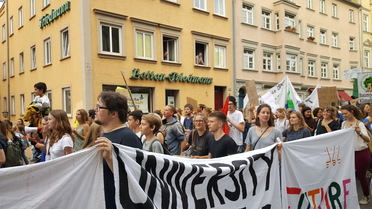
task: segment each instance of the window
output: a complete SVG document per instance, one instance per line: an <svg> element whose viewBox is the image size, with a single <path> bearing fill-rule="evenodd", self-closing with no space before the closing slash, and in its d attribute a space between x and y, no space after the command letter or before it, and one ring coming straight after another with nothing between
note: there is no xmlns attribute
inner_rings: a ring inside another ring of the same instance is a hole
<svg viewBox="0 0 372 209"><path fill-rule="evenodd" d="M3 110L4 112L8 111L8 108L7 97L3 97Z"/></svg>
<svg viewBox="0 0 372 209"><path fill-rule="evenodd" d="M306 0L306 8L313 9L313 0Z"/></svg>
<svg viewBox="0 0 372 209"><path fill-rule="evenodd" d="M334 47L338 47L338 34L336 33L332 33L332 46Z"/></svg>
<svg viewBox="0 0 372 209"><path fill-rule="evenodd" d="M163 60L166 61L174 62L178 62L178 53L179 55L178 46L178 39L177 37L173 37L163 36Z"/></svg>
<svg viewBox="0 0 372 209"><path fill-rule="evenodd" d="M70 56L70 49L69 36L69 32L68 28L61 31L61 50L62 50L61 52L62 58L65 58Z"/></svg>
<svg viewBox="0 0 372 209"><path fill-rule="evenodd" d="M277 71L280 72L281 70L281 58L280 54L277 54L276 58L277 56L277 61L276 59L277 63Z"/></svg>
<svg viewBox="0 0 372 209"><path fill-rule="evenodd" d="M242 22L253 25L254 24L254 20L253 16L254 16L253 10L253 6L248 5L244 4L243 3L242 14Z"/></svg>
<svg viewBox="0 0 372 209"><path fill-rule="evenodd" d="M276 28L276 30L280 30L280 22L279 13L275 13Z"/></svg>
<svg viewBox="0 0 372 209"><path fill-rule="evenodd" d="M14 68L14 59L13 56L10 60L10 77L13 77L15 75Z"/></svg>
<svg viewBox="0 0 372 209"><path fill-rule="evenodd" d="M350 9L349 12L349 22L354 23L354 11Z"/></svg>
<svg viewBox="0 0 372 209"><path fill-rule="evenodd" d="M194 0L194 7L198 9L205 10L207 10L207 4L206 0Z"/></svg>
<svg viewBox="0 0 372 209"><path fill-rule="evenodd" d="M338 13L337 9L337 5L336 4L332 4L332 17L337 17L338 16L337 11Z"/></svg>
<svg viewBox="0 0 372 209"><path fill-rule="evenodd" d="M6 80L7 78L7 73L6 62L4 62L3 65L3 80Z"/></svg>
<svg viewBox="0 0 372 209"><path fill-rule="evenodd" d="M255 63L255 51L250 49L244 49L243 56L243 69L254 69Z"/></svg>
<svg viewBox="0 0 372 209"><path fill-rule="evenodd" d="M355 38L354 37L350 37L349 40L349 50L355 50Z"/></svg>
<svg viewBox="0 0 372 209"><path fill-rule="evenodd" d="M6 33L7 35L5 24L2 26L2 41L4 42L6 39L6 35L7 37Z"/></svg>
<svg viewBox="0 0 372 209"><path fill-rule="evenodd" d="M289 72L297 72L297 55L291 54L287 54L286 57L286 70Z"/></svg>
<svg viewBox="0 0 372 209"><path fill-rule="evenodd" d="M51 41L49 37L48 39L44 40L44 65L48 65L52 63L51 58Z"/></svg>
<svg viewBox="0 0 372 209"><path fill-rule="evenodd" d="M369 30L369 15L365 14L363 14L362 24L363 30L364 31L368 32Z"/></svg>
<svg viewBox="0 0 372 209"><path fill-rule="evenodd" d="M220 46L216 45L215 47L214 62L214 66L217 67L221 68L225 68L227 67L226 62L226 47L224 46Z"/></svg>
<svg viewBox="0 0 372 209"><path fill-rule="evenodd" d="M32 46L30 50L31 66L32 71L34 69L36 69L36 46Z"/></svg>
<svg viewBox="0 0 372 209"><path fill-rule="evenodd" d="M272 70L273 54L271 53L264 52L263 55L263 70L269 71L273 71Z"/></svg>
<svg viewBox="0 0 372 209"><path fill-rule="evenodd" d="M11 97L10 103L11 101L10 108L10 113L11 115L15 115L16 114L15 109L15 97L13 94Z"/></svg>
<svg viewBox="0 0 372 209"><path fill-rule="evenodd" d="M271 29L271 13L266 11L262 11L262 28L269 29Z"/></svg>
<svg viewBox="0 0 372 209"><path fill-rule="evenodd" d="M333 67L333 79L340 79L340 74L339 65L338 64L334 64Z"/></svg>
<svg viewBox="0 0 372 209"><path fill-rule="evenodd" d="M9 22L9 33L10 35L14 34L14 26L13 17L14 16L10 17Z"/></svg>
<svg viewBox="0 0 372 209"><path fill-rule="evenodd" d="M327 73L328 69L328 64L326 63L321 63L321 78L327 78L327 77L328 71Z"/></svg>
<svg viewBox="0 0 372 209"><path fill-rule="evenodd" d="M50 0L43 0L43 7L45 7L49 5L50 5Z"/></svg>
<svg viewBox="0 0 372 209"><path fill-rule="evenodd" d="M321 0L319 1L320 5L320 13L326 14L324 13L326 13L325 10L326 12L325 7L325 0Z"/></svg>
<svg viewBox="0 0 372 209"><path fill-rule="evenodd" d="M370 66L370 51L366 50L364 52L364 67L365 67L369 68Z"/></svg>
<svg viewBox="0 0 372 209"><path fill-rule="evenodd" d="M71 103L71 91L69 87L65 88L62 88L63 102L63 109L67 114L70 118L72 116Z"/></svg>
<svg viewBox="0 0 372 209"><path fill-rule="evenodd" d="M22 51L19 55L19 73L24 73L24 54Z"/></svg>
<svg viewBox="0 0 372 209"><path fill-rule="evenodd" d="M50 106L52 109L53 105L52 107L53 102L52 91L51 90L47 90L45 94L49 99L50 103Z"/></svg>
<svg viewBox="0 0 372 209"><path fill-rule="evenodd" d="M20 94L20 111L21 115L24 115L25 113L25 99L24 94Z"/></svg>
<svg viewBox="0 0 372 209"><path fill-rule="evenodd" d="M36 12L35 0L30 0L30 17L31 17L35 16Z"/></svg>
<svg viewBox="0 0 372 209"><path fill-rule="evenodd" d="M315 69L315 65L316 67L315 61L311 60L309 60L308 63L308 76L313 77L315 76L315 71L316 73Z"/></svg>
<svg viewBox="0 0 372 209"><path fill-rule="evenodd" d="M295 15L286 13L285 16L285 27L289 27L294 28L295 26Z"/></svg>
<svg viewBox="0 0 372 209"><path fill-rule="evenodd" d="M327 42L326 35L327 35L325 30L321 30L320 33L320 43L323 44L327 44Z"/></svg>
<svg viewBox="0 0 372 209"><path fill-rule="evenodd" d="M100 27L101 31L100 30L101 38L101 53L111 54L120 55L122 54L121 47L121 41L122 43L121 36L121 32L122 28L119 26L115 26L101 23ZM68 36L68 30L67 32L66 36L67 34Z"/></svg>
<svg viewBox="0 0 372 209"><path fill-rule="evenodd" d="M136 31L136 57L139 58L152 59L154 58L153 53L153 33L141 31Z"/></svg>
<svg viewBox="0 0 372 209"><path fill-rule="evenodd" d="M208 44L206 43L196 42L195 45L195 53L196 55L195 60L195 64L198 65L203 65L208 66Z"/></svg>
<svg viewBox="0 0 372 209"><path fill-rule="evenodd" d="M310 37L314 37L314 27L310 26L307 26L307 36L308 40Z"/></svg>
<svg viewBox="0 0 372 209"><path fill-rule="evenodd" d="M225 0L214 0L214 13L218 15L225 16Z"/></svg>
<svg viewBox="0 0 372 209"><path fill-rule="evenodd" d="M23 14L22 7L20 7L18 11L19 28L23 26Z"/></svg>

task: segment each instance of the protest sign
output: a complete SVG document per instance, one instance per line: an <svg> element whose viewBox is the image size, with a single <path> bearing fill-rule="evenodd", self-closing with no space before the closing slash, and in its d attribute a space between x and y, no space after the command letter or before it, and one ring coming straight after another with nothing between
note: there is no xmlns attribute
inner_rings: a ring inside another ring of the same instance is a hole
<svg viewBox="0 0 372 209"><path fill-rule="evenodd" d="M350 208L354 209L359 208L355 182L354 155L354 148L353 143L355 139L355 130L351 128L307 138L291 142L283 143L282 148L282 173L281 171L282 181L283 208L296 208L300 209L313 208Z"/></svg>
<svg viewBox="0 0 372 209"><path fill-rule="evenodd" d="M358 73L358 86L359 100L361 104L364 103L372 103L372 72L365 72L361 73Z"/></svg>
<svg viewBox="0 0 372 209"><path fill-rule="evenodd" d="M138 110L140 110L144 113L149 113L149 105L148 101L149 101L148 97L148 93L133 93L132 96L134 102ZM128 106L132 111L135 110L135 109L132 102L128 102Z"/></svg>
<svg viewBox="0 0 372 209"><path fill-rule="evenodd" d="M338 106L338 94L336 88L337 87L324 87L320 88L317 88L319 104L319 106L325 108L323 107L330 106L334 107Z"/></svg>
<svg viewBox="0 0 372 209"><path fill-rule="evenodd" d="M247 81L245 85L246 85L246 88L250 105L257 106L259 105L259 101L256 87L255 80L249 80L251 81Z"/></svg>
<svg viewBox="0 0 372 209"><path fill-rule="evenodd" d="M322 87L318 84L315 89L314 88L312 92L304 101L304 103L313 110L318 107L319 107L318 90L318 88Z"/></svg>

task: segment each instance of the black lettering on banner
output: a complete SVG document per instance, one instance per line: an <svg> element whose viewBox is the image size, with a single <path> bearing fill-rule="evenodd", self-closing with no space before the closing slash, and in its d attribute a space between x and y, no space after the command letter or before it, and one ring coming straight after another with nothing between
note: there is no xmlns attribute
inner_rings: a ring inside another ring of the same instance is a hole
<svg viewBox="0 0 372 209"><path fill-rule="evenodd" d="M156 191L157 185L157 179L159 182L159 179L155 178L156 176L156 172L157 162L156 157L152 155L148 155L147 160L145 166L145 173L146 171L149 172L151 174L150 181L150 183L148 191L148 195L151 200L154 200L154 196Z"/></svg>
<svg viewBox="0 0 372 209"><path fill-rule="evenodd" d="M172 178L177 170L178 170L178 162L174 161L172 161L172 165L171 169L167 175L166 180L166 182L170 185L172 185ZM170 186L171 191L171 195L172 199L171 206L172 209L177 209L177 197L175 189L173 186Z"/></svg>
<svg viewBox="0 0 372 209"><path fill-rule="evenodd" d="M247 195L247 190L246 183L244 179L243 172L245 169L244 167L239 173L239 183L241 187L242 195L242 199L246 199ZM232 161L232 165L233 165L236 171L238 171L241 165L243 165L247 166L247 161L245 160L235 160L237 161ZM229 174L232 175L234 174Z"/></svg>
<svg viewBox="0 0 372 209"><path fill-rule="evenodd" d="M266 178L266 182L265 191L268 191L270 186L270 177L271 169L273 161L275 148L271 150L270 154L271 154L270 158L266 157L264 154L260 157L267 163L268 167Z"/></svg>
<svg viewBox="0 0 372 209"><path fill-rule="evenodd" d="M170 191L167 184L164 182L163 181L162 186L162 204L161 208L167 208L169 207L170 195ZM159 175L159 177L161 180L164 179L164 175L165 173L168 169L170 164L170 161L168 159L164 159L164 163L163 167L160 172Z"/></svg>
<svg viewBox="0 0 372 209"><path fill-rule="evenodd" d="M271 157L269 158L263 153L254 155L248 158L249 162L250 160L249 171L251 175L254 188L253 189L253 194L251 195L255 196L257 187L257 176L254 169L253 168L253 162L259 160L260 158L264 160L267 164L268 168L267 172L266 179L265 191L269 190L270 184L270 176L271 168L273 160L274 155L273 154L275 150L275 148L270 151Z"/></svg>
<svg viewBox="0 0 372 209"><path fill-rule="evenodd" d="M225 204L224 198L223 197L219 191L218 188L218 179L219 181L222 177L223 178L233 172L233 166L229 165L230 164L217 163L213 163L209 165L217 170L217 173L213 176L210 179L207 186L207 192L209 201L212 208L215 207L214 198L213 199L212 188L214 192L219 200L221 204ZM222 175L219 175L223 172L222 171L221 167L226 167L230 168L230 172L226 174ZM236 188L239 189L239 188L240 187Z"/></svg>
<svg viewBox="0 0 372 209"><path fill-rule="evenodd" d="M257 177L254 169L253 168L254 156L250 156L248 159L250 163L249 164L249 171L251 175L253 186L253 190L252 195L254 196L256 195L257 183Z"/></svg>
<svg viewBox="0 0 372 209"><path fill-rule="evenodd" d="M185 194L186 191L186 188L187 182L197 171L197 167L195 165L191 165L192 169L190 173L183 179L182 184L182 190ZM188 208L188 204L187 195L186 197L182 196L182 200L183 208Z"/></svg>
<svg viewBox="0 0 372 209"><path fill-rule="evenodd" d="M206 165L202 165L203 164L199 165L194 165L198 167L199 171L199 172L194 178L192 181L191 186L191 190L192 196L194 200L195 205L195 209L203 209L207 208L207 206L205 198L199 199L197 199L195 192L195 186L198 184L202 184L206 177L201 177L202 173L203 175L204 170L203 168L209 167Z"/></svg>
<svg viewBox="0 0 372 209"><path fill-rule="evenodd" d="M340 209L341 207L342 209L342 205L339 199L339 198L341 194L341 189L338 183L336 182L332 182L329 187L328 189L329 197L330 201L332 205L332 208L337 208L335 202L337 202ZM334 187L336 192L333 195L332 191L332 187L333 189Z"/></svg>
<svg viewBox="0 0 372 209"><path fill-rule="evenodd" d="M146 202L142 203L134 203L131 198L129 192L129 183L128 176L125 165L122 159L120 158L119 154L119 150L114 144L113 146L114 150L117 156L119 175L119 189L120 195L119 193L120 201L121 205L127 209L127 208L131 209L140 208L153 208L153 204L151 200L147 197Z"/></svg>
<svg viewBox="0 0 372 209"><path fill-rule="evenodd" d="M184 189L183 191L181 188L181 177L182 175L185 171L185 165L183 163L179 163L179 169L176 176L175 181L176 185L176 189L177 189L181 197L182 206L184 206L181 208L188 208L187 200L187 196Z"/></svg>

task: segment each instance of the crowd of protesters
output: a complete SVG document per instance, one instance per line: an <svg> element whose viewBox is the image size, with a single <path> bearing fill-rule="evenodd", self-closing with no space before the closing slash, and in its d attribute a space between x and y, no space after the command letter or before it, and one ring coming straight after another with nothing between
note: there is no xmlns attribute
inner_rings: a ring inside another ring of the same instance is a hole
<svg viewBox="0 0 372 209"><path fill-rule="evenodd" d="M369 198L368 180L366 174L371 162L371 156L368 149L368 144L370 137L372 120L369 116L370 108L369 104L362 104L359 108L351 105L342 106L339 110L333 107L318 107L313 110L300 103L297 110L278 108L274 113L268 104L262 104L257 107L251 106L245 110L238 110L235 97L229 96L227 112L215 111L201 103L196 107L190 104L184 105L183 110L167 104L164 109L145 114L140 110L129 110L126 98L117 92L103 91L98 97L95 108L90 110L80 109L76 111L74 124L70 124L68 114L62 110L50 110L50 104L49 99L45 97L46 85L35 84L35 93L37 97L35 103L37 108L44 109L39 126L34 124L35 117L30 113L27 118L28 126L21 117L14 126L10 120L0 121L0 168L29 164L29 159L25 156L25 151L32 143L33 153L31 163L49 161L96 145L102 151L102 155L105 160L104 167L104 181L111 186L105 187L106 206L110 208L114 207L114 193L112 169L111 148L112 142L153 152L197 159L222 157L247 151L263 148L281 141L288 142L347 128L354 128L356 137L354 144L355 156L355 170L362 186L364 197L360 200L360 204L368 204ZM10 157L19 159L7 159L9 147L19 147L19 155Z"/></svg>

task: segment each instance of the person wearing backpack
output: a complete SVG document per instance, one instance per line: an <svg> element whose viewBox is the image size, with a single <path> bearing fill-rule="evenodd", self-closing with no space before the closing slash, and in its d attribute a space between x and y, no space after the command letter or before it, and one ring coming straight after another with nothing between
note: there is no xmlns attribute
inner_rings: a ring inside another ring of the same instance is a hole
<svg viewBox="0 0 372 209"><path fill-rule="evenodd" d="M24 161L22 155L22 148L20 140L12 131L12 122L8 120L3 120L4 123L7 131L5 137L6 135L7 142L7 146L5 154L6 158L5 162L4 167L8 167L19 166L24 164Z"/></svg>
<svg viewBox="0 0 372 209"><path fill-rule="evenodd" d="M155 135L161 126L162 121L161 120L160 116L157 116L159 115L152 113L148 113L150 114L144 115L142 116L141 125L140 124L141 132L145 137L142 143L143 145L143 150L164 154L163 146L159 139L155 136Z"/></svg>

